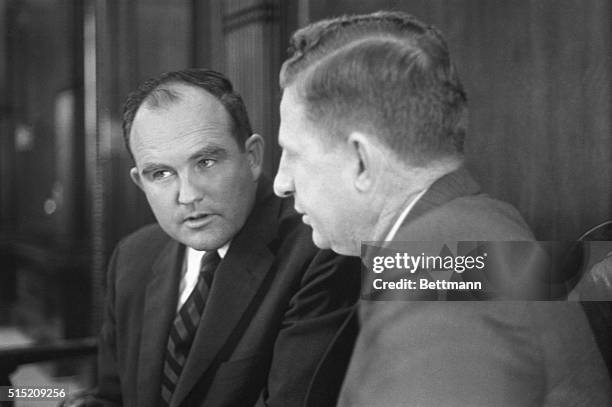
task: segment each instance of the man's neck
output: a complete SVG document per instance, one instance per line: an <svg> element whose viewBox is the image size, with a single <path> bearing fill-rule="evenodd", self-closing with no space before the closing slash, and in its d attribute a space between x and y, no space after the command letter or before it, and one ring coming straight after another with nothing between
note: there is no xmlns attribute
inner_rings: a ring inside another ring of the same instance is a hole
<svg viewBox="0 0 612 407"><path fill-rule="evenodd" d="M461 163L457 162L445 162L437 165L421 169L409 169L400 173L390 174L385 178L388 180L385 184L384 191L380 194L381 200L379 208L379 214L370 234L372 241L384 241L398 219L407 207L413 206L420 197L436 180L460 167Z"/></svg>
<svg viewBox="0 0 612 407"><path fill-rule="evenodd" d="M371 241L384 241L388 233L392 228L398 218L407 206L411 204L424 190L420 189L418 190L413 190L403 194L387 199L379 214L376 222L370 234L372 238Z"/></svg>

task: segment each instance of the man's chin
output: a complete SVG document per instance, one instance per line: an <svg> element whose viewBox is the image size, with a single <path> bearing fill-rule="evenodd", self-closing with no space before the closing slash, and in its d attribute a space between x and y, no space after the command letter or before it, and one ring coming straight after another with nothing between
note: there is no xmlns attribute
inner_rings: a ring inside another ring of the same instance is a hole
<svg viewBox="0 0 612 407"><path fill-rule="evenodd" d="M223 246L229 239L220 238L211 236L201 236L201 232L199 236L176 236L173 238L186 246L199 251L205 251L216 250Z"/></svg>
<svg viewBox="0 0 612 407"><path fill-rule="evenodd" d="M216 250L222 247L227 243L228 239L224 239L212 238L213 239L201 240L201 239L189 241L186 245L200 251L205 250L205 251Z"/></svg>
<svg viewBox="0 0 612 407"><path fill-rule="evenodd" d="M329 240L323 238L323 237L313 230L312 237L313 243L320 249L333 249Z"/></svg>
<svg viewBox="0 0 612 407"><path fill-rule="evenodd" d="M337 254L347 256L354 256L359 257L360 253L350 249L344 246L340 246L332 245L331 250L335 252Z"/></svg>
<svg viewBox="0 0 612 407"><path fill-rule="evenodd" d="M338 254L348 256L360 256L359 250L352 250L350 246L350 242L339 242L343 244L339 244L338 242L331 242L330 240L322 238L323 237L313 231L312 237L313 239L313 244L320 249L329 249L333 251Z"/></svg>

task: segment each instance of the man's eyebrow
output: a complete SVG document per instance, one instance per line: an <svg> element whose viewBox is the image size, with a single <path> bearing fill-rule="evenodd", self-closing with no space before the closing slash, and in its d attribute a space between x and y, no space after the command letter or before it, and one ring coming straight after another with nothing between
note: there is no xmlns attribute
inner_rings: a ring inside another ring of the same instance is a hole
<svg viewBox="0 0 612 407"><path fill-rule="evenodd" d="M218 146L213 145L207 146L202 148L193 154L190 158L191 160L201 157L205 157L221 159L226 157L229 154L225 148Z"/></svg>
<svg viewBox="0 0 612 407"><path fill-rule="evenodd" d="M212 145L201 148L190 156L190 160L192 160L203 157L219 159L227 158L228 152L226 148L220 146ZM142 166L141 172L144 174L162 168L168 168L165 164L154 162L145 162Z"/></svg>
<svg viewBox="0 0 612 407"><path fill-rule="evenodd" d="M277 139L277 143L280 148L284 150L288 149L287 148L286 143L285 145L284 140L279 137Z"/></svg>
<svg viewBox="0 0 612 407"><path fill-rule="evenodd" d="M141 174L147 174L153 171L157 170L161 168L165 168L168 167L164 165L164 164L152 162L145 162L142 166Z"/></svg>

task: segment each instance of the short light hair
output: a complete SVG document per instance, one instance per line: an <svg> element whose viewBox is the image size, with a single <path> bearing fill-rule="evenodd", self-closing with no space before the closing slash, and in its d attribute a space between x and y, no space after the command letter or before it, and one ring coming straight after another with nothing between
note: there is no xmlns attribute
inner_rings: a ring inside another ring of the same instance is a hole
<svg viewBox="0 0 612 407"><path fill-rule="evenodd" d="M183 84L202 89L217 99L224 107L229 114L232 124L232 135L237 141L240 151L244 151L244 142L253 134L247 110L241 97L233 88L231 81L222 74L213 70L203 69L187 69L178 71L167 72L143 82L136 90L129 94L125 103L123 113L123 136L128 152L133 157L129 141L132 124L138 110L143 104L151 108L163 107L176 102L180 100L181 94L172 88L174 84Z"/></svg>
<svg viewBox="0 0 612 407"><path fill-rule="evenodd" d="M295 32L291 39L290 56L283 64L280 75L280 87L285 89L292 85L310 120L323 128L331 140L345 138L353 131L362 131L379 137L380 141L399 157L415 166L425 166L433 160L450 157L462 158L467 122L467 98L451 60L445 40L438 30L405 13L380 11L373 14L346 16L316 22Z"/></svg>

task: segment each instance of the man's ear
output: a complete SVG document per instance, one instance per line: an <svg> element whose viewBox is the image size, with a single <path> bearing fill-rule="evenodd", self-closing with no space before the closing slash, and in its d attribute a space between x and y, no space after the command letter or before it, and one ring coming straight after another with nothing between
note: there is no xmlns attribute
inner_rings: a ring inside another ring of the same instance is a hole
<svg viewBox="0 0 612 407"><path fill-rule="evenodd" d="M143 190L142 180L138 171L136 167L134 167L130 169L130 176L133 182L142 190Z"/></svg>
<svg viewBox="0 0 612 407"><path fill-rule="evenodd" d="M258 134L253 134L246 140L244 145L247 156L248 162L253 176L253 180L256 181L258 180L261 174L263 167L263 160L265 144L263 137Z"/></svg>
<svg viewBox="0 0 612 407"><path fill-rule="evenodd" d="M356 164L353 176L355 188L360 192L364 192L371 189L379 174L380 162L385 157L381 157L381 152L377 145L373 140L373 137L360 132L352 132L347 139L351 153L355 160Z"/></svg>

